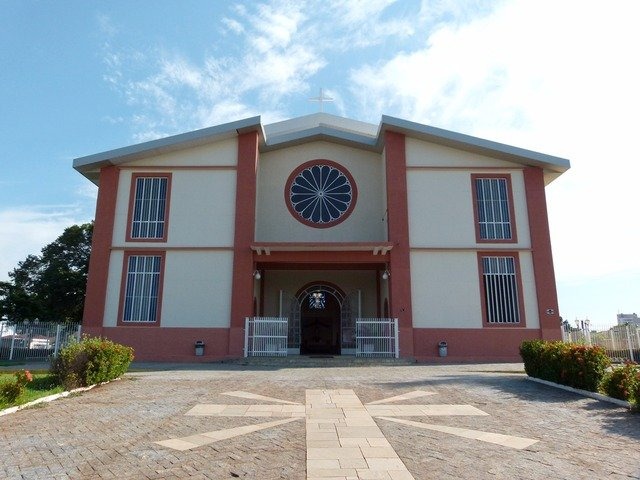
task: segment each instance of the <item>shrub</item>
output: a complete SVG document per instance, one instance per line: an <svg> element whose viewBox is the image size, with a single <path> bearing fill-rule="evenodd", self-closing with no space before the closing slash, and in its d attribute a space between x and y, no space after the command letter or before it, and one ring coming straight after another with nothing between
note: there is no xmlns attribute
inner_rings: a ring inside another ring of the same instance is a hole
<svg viewBox="0 0 640 480"><path fill-rule="evenodd" d="M637 403L639 399L638 394L640 391L640 365L628 361L625 365L615 368L610 372L606 373L601 383L601 391L611 397L623 400L635 400Z"/></svg>
<svg viewBox="0 0 640 480"><path fill-rule="evenodd" d="M17 399L24 391L24 387L16 382L6 382L0 385L0 395L6 402L10 403L14 403Z"/></svg>
<svg viewBox="0 0 640 480"><path fill-rule="evenodd" d="M569 345L557 340L556 342L545 342L541 358L541 376L540 378L557 383L564 383L565 373L564 371L565 363L568 356Z"/></svg>
<svg viewBox="0 0 640 480"><path fill-rule="evenodd" d="M523 359L525 371L531 377L541 378L540 373L542 369L542 352L544 349L545 342L541 340L532 340L528 341L524 341L520 346L520 354Z"/></svg>
<svg viewBox="0 0 640 480"><path fill-rule="evenodd" d="M610 364L610 360L603 348L599 346L589 346L573 344L565 344L570 346L566 354L565 365L562 374L565 377L561 379L564 384L581 389L596 392Z"/></svg>
<svg viewBox="0 0 640 480"><path fill-rule="evenodd" d="M71 389L95 384L115 379L125 373L134 357L132 348L98 337L86 337L80 342L73 343L62 349L52 363L51 372L66 389Z"/></svg>
<svg viewBox="0 0 640 480"><path fill-rule="evenodd" d="M640 409L640 368L638 368L635 373L635 380L632 384L631 389L630 400L635 403L636 409Z"/></svg>
<svg viewBox="0 0 640 480"><path fill-rule="evenodd" d="M27 370L22 370L15 373L16 380L12 382L6 382L0 386L0 397L4 398L9 403L14 403L24 392L26 384L33 380L32 374Z"/></svg>
<svg viewBox="0 0 640 480"><path fill-rule="evenodd" d="M610 363L604 349L598 346L589 346L559 342L550 342L538 340L532 340L521 343L520 352L525 365L525 370L530 376L590 391L596 391Z"/></svg>

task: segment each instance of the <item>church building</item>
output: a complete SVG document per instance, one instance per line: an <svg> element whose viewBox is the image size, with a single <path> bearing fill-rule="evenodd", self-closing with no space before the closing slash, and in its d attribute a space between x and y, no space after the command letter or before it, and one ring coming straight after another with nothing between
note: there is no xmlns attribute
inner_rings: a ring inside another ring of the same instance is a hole
<svg viewBox="0 0 640 480"><path fill-rule="evenodd" d="M367 336L362 322L387 322L396 340L390 344L393 355L419 360L486 361L519 361L518 347L524 339L561 339L561 333L544 187L570 168L564 159L388 116L376 125L321 113L265 125L255 117L75 159L74 168L99 187L83 323L84 334L103 336L134 347L137 360L180 361L210 361L241 357L250 353L248 326L252 320L279 321L285 326L283 355L354 355L374 352L360 341Z"/></svg>

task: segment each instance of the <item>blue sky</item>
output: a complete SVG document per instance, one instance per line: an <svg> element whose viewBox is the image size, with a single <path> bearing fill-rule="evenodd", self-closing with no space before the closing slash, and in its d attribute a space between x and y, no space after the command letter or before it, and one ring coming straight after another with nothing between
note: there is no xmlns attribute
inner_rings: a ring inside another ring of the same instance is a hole
<svg viewBox="0 0 640 480"><path fill-rule="evenodd" d="M573 168L546 189L562 317L572 320L589 317L594 323L613 323L617 312L640 312L640 217L639 156L636 143L640 94L637 62L639 3L632 1L483 1L411 0L237 1L58 1L4 0L0 6L0 247L0 281L28 254L37 253L69 225L93 219L96 188L70 167L74 158L151 139L257 115L267 123L318 111L318 105L308 101L322 87L335 101L324 106L326 112L378 124L383 113L570 159Z"/></svg>

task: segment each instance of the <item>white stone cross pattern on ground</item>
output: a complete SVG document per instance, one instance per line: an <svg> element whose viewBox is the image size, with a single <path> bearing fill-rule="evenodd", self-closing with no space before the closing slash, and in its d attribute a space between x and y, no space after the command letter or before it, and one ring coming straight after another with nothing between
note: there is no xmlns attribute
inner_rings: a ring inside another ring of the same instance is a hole
<svg viewBox="0 0 640 480"><path fill-rule="evenodd" d="M302 404L241 391L227 392L223 394L246 399L268 401L276 404L233 405L221 404L198 404L185 415L198 416L229 416L281 418L269 422L220 430L160 441L156 443L169 448L184 451L241 435L274 427L302 419L306 420L307 480L319 480L325 478L350 480L365 479L381 479L398 480L415 479L406 467L375 422L375 418L424 429L432 430L522 450L539 440L475 430L405 420L397 417L440 416L482 416L488 414L470 405L430 404L393 405L391 403L436 394L435 392L417 391L363 404L353 390L346 389L332 390L306 390L306 404Z"/></svg>

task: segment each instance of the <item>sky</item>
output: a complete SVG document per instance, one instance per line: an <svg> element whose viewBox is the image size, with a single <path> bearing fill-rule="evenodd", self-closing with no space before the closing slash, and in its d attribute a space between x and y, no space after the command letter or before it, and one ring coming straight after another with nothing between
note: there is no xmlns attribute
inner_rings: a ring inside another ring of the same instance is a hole
<svg viewBox="0 0 640 480"><path fill-rule="evenodd" d="M569 159L573 167L546 188L561 317L571 321L588 318L595 324L614 324L618 313L640 313L640 157L637 147L640 105L640 71L638 64L640 1L617 1L307 0L220 1L206 0L71 1L0 0L0 282L29 254L36 254L71 225L93 220L97 188L71 167L74 158L261 114L264 124L317 112L320 105L309 101L321 89L335 101L324 104L324 112L377 124L385 114Z"/></svg>

